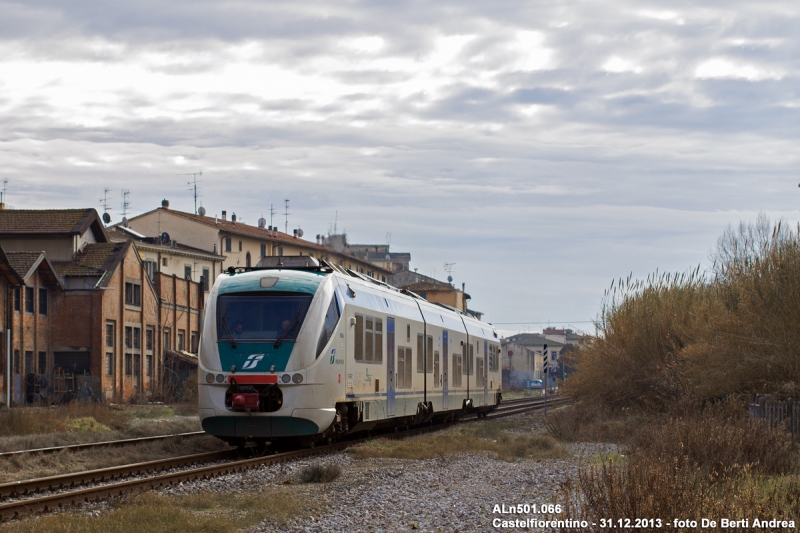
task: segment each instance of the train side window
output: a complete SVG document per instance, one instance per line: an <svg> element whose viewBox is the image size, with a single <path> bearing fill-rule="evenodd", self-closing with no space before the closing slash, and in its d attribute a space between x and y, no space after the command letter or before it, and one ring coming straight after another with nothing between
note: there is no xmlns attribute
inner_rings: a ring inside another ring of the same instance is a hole
<svg viewBox="0 0 800 533"><path fill-rule="evenodd" d="M476 362L476 384L479 386L483 384L484 380L484 363L482 359L478 358Z"/></svg>
<svg viewBox="0 0 800 533"><path fill-rule="evenodd" d="M340 316L337 300L334 295L327 311L318 343L317 354L318 358L330 339L339 320Z"/></svg>
<svg viewBox="0 0 800 533"><path fill-rule="evenodd" d="M467 355L468 351L468 347L465 343L463 346L462 344L462 360L464 364L463 365L462 371L464 375L467 375L469 372L468 358Z"/></svg>
<svg viewBox="0 0 800 533"><path fill-rule="evenodd" d="M462 359L460 354L454 353L452 355L452 370L451 374L452 378L452 387L460 387L462 383L462 365L461 363Z"/></svg>
<svg viewBox="0 0 800 533"><path fill-rule="evenodd" d="M440 355L438 351L433 352L434 361L433 365L434 375L434 387L440 387Z"/></svg>
<svg viewBox="0 0 800 533"><path fill-rule="evenodd" d="M382 319L375 319L375 335L374 362L378 363L382 363L383 357L383 340Z"/></svg>
<svg viewBox="0 0 800 533"><path fill-rule="evenodd" d="M411 386L412 352L410 348L404 347L398 347L397 364L397 388L410 388Z"/></svg>
<svg viewBox="0 0 800 533"><path fill-rule="evenodd" d="M427 372L429 373L433 371L434 364L433 363L433 356L434 352L433 347L433 337L429 335L427 338ZM437 357L438 359L438 354Z"/></svg>
<svg viewBox="0 0 800 533"><path fill-rule="evenodd" d="M423 363L424 351L424 338L422 334L417 334L417 353L416 362L417 360L416 369L417 373L423 373L424 371Z"/></svg>
<svg viewBox="0 0 800 533"><path fill-rule="evenodd" d="M410 324L407 324L407 342L411 342L411 329Z"/></svg>
<svg viewBox="0 0 800 533"><path fill-rule="evenodd" d="M372 362L374 358L374 320L370 317L365 318L365 360L368 362Z"/></svg>
<svg viewBox="0 0 800 533"><path fill-rule="evenodd" d="M363 361L364 357L364 317L360 315L355 315L356 320L354 340L354 357L356 361Z"/></svg>
<svg viewBox="0 0 800 533"><path fill-rule="evenodd" d="M469 350L468 369L467 373L471 375L474 375L475 371L474 360L474 349L473 345L469 344Z"/></svg>

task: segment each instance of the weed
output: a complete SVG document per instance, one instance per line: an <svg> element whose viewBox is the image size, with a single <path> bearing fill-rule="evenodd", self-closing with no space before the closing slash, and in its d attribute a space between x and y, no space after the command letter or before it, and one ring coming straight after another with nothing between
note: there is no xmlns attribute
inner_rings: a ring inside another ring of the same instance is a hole
<svg viewBox="0 0 800 533"><path fill-rule="evenodd" d="M334 465L312 464L302 469L299 476L302 483L327 483L333 481L339 477L341 473L340 466Z"/></svg>

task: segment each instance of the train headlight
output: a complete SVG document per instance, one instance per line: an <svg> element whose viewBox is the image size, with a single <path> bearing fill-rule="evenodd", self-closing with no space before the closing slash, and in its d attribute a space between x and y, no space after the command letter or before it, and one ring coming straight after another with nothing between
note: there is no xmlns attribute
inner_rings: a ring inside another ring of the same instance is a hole
<svg viewBox="0 0 800 533"><path fill-rule="evenodd" d="M291 377L289 374L285 374L281 376L281 381L284 383L288 383L291 381Z"/></svg>
<svg viewBox="0 0 800 533"><path fill-rule="evenodd" d="M206 382L209 383L209 384L214 382L215 378L215 377L212 373L208 373L206 377Z"/></svg>
<svg viewBox="0 0 800 533"><path fill-rule="evenodd" d="M223 383L225 380L225 376L222 374L217 374L216 378L216 382L219 383Z"/></svg>
<svg viewBox="0 0 800 533"><path fill-rule="evenodd" d="M303 379L303 377L301 374L297 373L292 376L292 380L295 384L299 384L302 383Z"/></svg>

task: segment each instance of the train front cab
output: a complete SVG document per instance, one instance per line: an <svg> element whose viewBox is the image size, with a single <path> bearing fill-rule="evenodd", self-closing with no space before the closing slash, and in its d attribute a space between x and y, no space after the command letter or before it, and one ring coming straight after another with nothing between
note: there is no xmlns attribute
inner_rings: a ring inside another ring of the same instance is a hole
<svg viewBox="0 0 800 533"><path fill-rule="evenodd" d="M321 357L323 350L336 352L335 343L341 305L335 298L333 277L322 273L286 269L248 272L222 275L210 293L199 357L199 393L201 424L206 432L234 444L241 444L248 440L261 442L303 438L314 439L333 423L337 412L331 400L344 385L330 380L330 364L335 358Z"/></svg>

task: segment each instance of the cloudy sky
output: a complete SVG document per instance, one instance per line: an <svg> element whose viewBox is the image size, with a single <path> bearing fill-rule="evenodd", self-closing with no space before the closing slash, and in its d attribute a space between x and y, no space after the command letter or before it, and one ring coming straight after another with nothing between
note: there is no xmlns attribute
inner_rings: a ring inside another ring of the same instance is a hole
<svg viewBox="0 0 800 533"><path fill-rule="evenodd" d="M412 268L443 279L445 262L454 264L452 275L473 297L470 305L506 331L539 330L548 324L590 331L612 278L708 266L709 252L727 224L753 220L759 212L796 224L800 205L798 142L800 138L800 4L792 1L590 1L294 2L147 0L133 2L0 1L0 179L8 180L7 203L16 208L99 207L106 187L114 221L121 219L121 189L130 189L130 214L151 210L167 197L174 209L194 210L186 173L202 171L200 200L212 216L226 209L253 225L275 205L274 224L284 227L284 198L290 198L289 227L301 227L308 236L344 228L351 242L383 243L390 237L392 250L412 252Z"/></svg>

